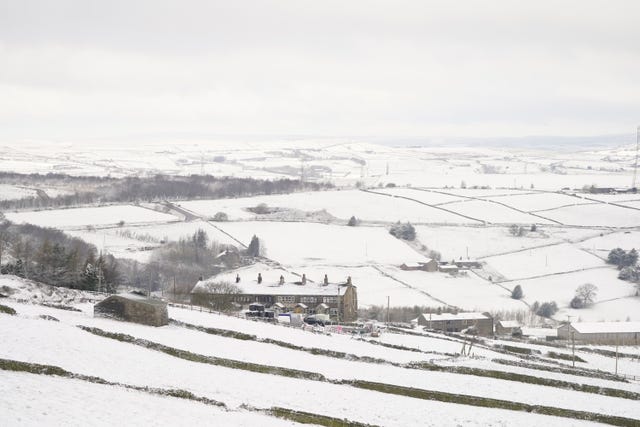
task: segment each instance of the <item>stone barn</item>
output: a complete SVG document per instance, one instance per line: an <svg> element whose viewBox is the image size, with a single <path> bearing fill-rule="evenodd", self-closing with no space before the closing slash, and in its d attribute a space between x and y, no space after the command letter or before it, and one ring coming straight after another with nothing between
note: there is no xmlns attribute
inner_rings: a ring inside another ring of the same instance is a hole
<svg viewBox="0 0 640 427"><path fill-rule="evenodd" d="M111 295L94 306L94 316L113 318L121 320L152 326L163 326L168 324L168 312L166 303L158 300L132 295Z"/></svg>

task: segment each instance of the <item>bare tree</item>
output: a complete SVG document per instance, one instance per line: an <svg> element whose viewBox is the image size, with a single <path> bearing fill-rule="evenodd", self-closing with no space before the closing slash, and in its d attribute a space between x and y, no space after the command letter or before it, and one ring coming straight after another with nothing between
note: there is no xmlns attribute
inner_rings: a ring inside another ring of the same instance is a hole
<svg viewBox="0 0 640 427"><path fill-rule="evenodd" d="M575 294L574 300L572 301L572 308L575 302L577 306L577 300L581 301L583 307L590 305L594 302L598 289L594 284L586 283L577 288ZM579 307L573 307L576 308L581 308Z"/></svg>
<svg viewBox="0 0 640 427"><path fill-rule="evenodd" d="M204 283L201 288L198 289L198 294L202 294L203 302L205 298L210 307L217 311L227 311L231 309L236 295L242 293L242 289L236 285L228 282L220 281L221 282Z"/></svg>

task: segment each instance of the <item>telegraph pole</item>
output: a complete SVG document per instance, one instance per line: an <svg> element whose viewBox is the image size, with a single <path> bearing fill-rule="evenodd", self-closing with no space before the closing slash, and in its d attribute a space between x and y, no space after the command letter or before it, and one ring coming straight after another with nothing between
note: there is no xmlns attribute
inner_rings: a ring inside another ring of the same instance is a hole
<svg viewBox="0 0 640 427"><path fill-rule="evenodd" d="M390 304L390 296L387 296L387 327L389 326L389 322L390 320L389 316Z"/></svg>
<svg viewBox="0 0 640 427"><path fill-rule="evenodd" d="M637 127L636 144L636 150L634 168L633 178L632 189L637 189L636 185L637 173L638 163L640 144L640 126Z"/></svg>
<svg viewBox="0 0 640 427"><path fill-rule="evenodd" d="M568 331L569 329L571 333L572 345L572 365L575 369L575 337L574 332L571 328L571 320L570 320L572 316L568 315L567 314L568 322Z"/></svg>
<svg viewBox="0 0 640 427"><path fill-rule="evenodd" d="M616 352L615 357L616 355L615 364L615 374L617 377L618 367L618 334L616 334Z"/></svg>

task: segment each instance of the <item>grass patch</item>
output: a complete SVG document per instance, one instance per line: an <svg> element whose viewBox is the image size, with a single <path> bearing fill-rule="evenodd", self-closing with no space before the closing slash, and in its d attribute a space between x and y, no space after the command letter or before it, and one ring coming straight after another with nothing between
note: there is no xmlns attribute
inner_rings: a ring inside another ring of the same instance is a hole
<svg viewBox="0 0 640 427"><path fill-rule="evenodd" d="M529 375L493 370L488 370L468 367L446 366L442 366L426 362L414 362L406 366L412 368L433 371L446 372L512 381L530 384L553 387L589 393L640 401L640 393L617 389L581 384L560 380L537 377Z"/></svg>
<svg viewBox="0 0 640 427"><path fill-rule="evenodd" d="M40 305L51 308L69 311L78 312L82 312L82 310L76 308L71 306L61 304L49 303L41 303Z"/></svg>
<svg viewBox="0 0 640 427"><path fill-rule="evenodd" d="M19 372L41 375L57 376L67 378L81 380L104 385L117 386L161 396L166 396L194 401L226 409L225 403L204 397L195 395L187 390L179 389L166 389L146 387L107 381L101 378L72 373L56 366L31 363L5 359L0 359L0 370ZM299 411L278 407L273 407L266 410L259 410L246 405L242 405L243 409L301 423L319 425L329 427L345 427L349 426L362 427L375 427L368 424L358 423L344 419L340 419L317 414Z"/></svg>
<svg viewBox="0 0 640 427"><path fill-rule="evenodd" d="M577 368L573 368L558 366L548 366L538 365L521 361L513 361L501 359L492 359L493 362L505 365L520 367L530 369L559 373L577 376L582 376L586 377L603 379L627 383L629 382L625 379L606 372L594 370L589 370Z"/></svg>
<svg viewBox="0 0 640 427"><path fill-rule="evenodd" d="M11 315L15 315L17 314L15 310L11 307L10 307L3 305L0 304L0 313L3 313Z"/></svg>
<svg viewBox="0 0 640 427"><path fill-rule="evenodd" d="M233 331L215 328L209 328L182 322L181 321L171 320L172 324L210 334L226 337L252 341L275 345L292 350L303 351L314 355L318 355L354 361L359 361L369 363L384 364L388 364L396 366L401 366L401 365L387 360L365 356L359 356L352 354L343 352L311 347L306 347L300 346L283 341L267 338L259 338L254 335L245 334Z"/></svg>
<svg viewBox="0 0 640 427"><path fill-rule="evenodd" d="M264 365L211 356L207 356L171 347L158 343L138 338L125 334L108 332L95 327L78 326L81 330L103 337L140 346L149 349L154 350L179 358L190 361L243 370L260 373L276 375L294 378L321 381L327 380L323 375L318 373L268 365Z"/></svg>
<svg viewBox="0 0 640 427"><path fill-rule="evenodd" d="M362 357L351 354L324 349L303 347L289 343L268 338L262 339L252 335L254 341L276 345L285 348L300 351L304 351L311 354L361 362L385 364L404 368L444 372L505 380L530 384L547 386L590 393L635 400L640 400L640 393L635 393L624 390L587 385L565 381L537 377L529 375L467 367L443 366L428 362L413 362L406 364L397 363L368 357ZM176 325L212 334L233 337L230 331L214 328L207 328L177 321L171 321Z"/></svg>
<svg viewBox="0 0 640 427"><path fill-rule="evenodd" d="M580 362L587 363L587 361L583 359L576 355L576 356L571 355L563 353L559 353L551 351L547 352L547 357L548 357L561 360L570 361L576 360L574 361Z"/></svg>
<svg viewBox="0 0 640 427"><path fill-rule="evenodd" d="M508 352L520 354L527 355L541 354L542 353L538 350L531 349L522 347L506 345L496 345L495 344L494 349L498 349L507 351Z"/></svg>
<svg viewBox="0 0 640 427"><path fill-rule="evenodd" d="M310 424L331 427L371 427L371 424L364 424L344 419L340 419L316 414L277 407L274 407L266 412L276 417L304 424Z"/></svg>
<svg viewBox="0 0 640 427"><path fill-rule="evenodd" d="M178 389L168 389L154 388L143 386L137 386L108 381L98 377L76 374L59 367L51 365L44 365L5 359L0 359L0 370L19 372L42 375L57 376L67 378L80 380L103 385L117 386L157 395L168 396L196 401L210 405L226 408L225 403L202 397L196 396L189 391Z"/></svg>
<svg viewBox="0 0 640 427"><path fill-rule="evenodd" d="M481 407L494 408L556 416L567 418L599 422L619 426L637 426L638 420L627 418L574 410L515 402L489 398L448 393L386 384L356 380L348 383L354 387L386 393L426 400L430 400Z"/></svg>

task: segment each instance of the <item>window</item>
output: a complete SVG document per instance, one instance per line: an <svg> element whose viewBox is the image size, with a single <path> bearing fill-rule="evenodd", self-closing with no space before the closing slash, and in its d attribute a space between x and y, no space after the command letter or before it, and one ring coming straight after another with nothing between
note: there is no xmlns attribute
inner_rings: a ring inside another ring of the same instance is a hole
<svg viewBox="0 0 640 427"><path fill-rule="evenodd" d="M323 300L324 303L337 303L337 297L324 297Z"/></svg>
<svg viewBox="0 0 640 427"><path fill-rule="evenodd" d="M300 302L305 303L315 303L316 301L316 297L304 296L300 298Z"/></svg>
<svg viewBox="0 0 640 427"><path fill-rule="evenodd" d="M294 303L295 301L295 300L294 296L278 296L277 299L278 302L285 303Z"/></svg>

